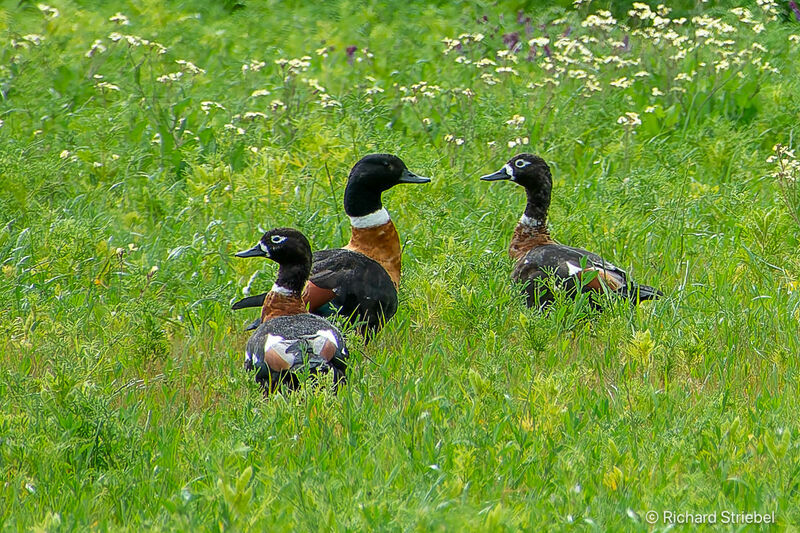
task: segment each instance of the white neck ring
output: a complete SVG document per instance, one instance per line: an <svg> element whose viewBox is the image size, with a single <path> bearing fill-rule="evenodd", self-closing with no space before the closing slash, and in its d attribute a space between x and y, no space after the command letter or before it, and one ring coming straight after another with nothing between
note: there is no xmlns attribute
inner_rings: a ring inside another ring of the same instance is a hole
<svg viewBox="0 0 800 533"><path fill-rule="evenodd" d="M284 296L293 296L294 292L287 288L279 285L276 283L274 283L270 291Z"/></svg>
<svg viewBox="0 0 800 533"><path fill-rule="evenodd" d="M533 218L527 216L527 215L523 214L519 221L520 224L530 227L540 227L544 224L540 220Z"/></svg>
<svg viewBox="0 0 800 533"><path fill-rule="evenodd" d="M351 216L350 219L352 227L361 229L374 227L386 224L391 220L388 211L382 207L381 208L372 213L364 216L356 217Z"/></svg>

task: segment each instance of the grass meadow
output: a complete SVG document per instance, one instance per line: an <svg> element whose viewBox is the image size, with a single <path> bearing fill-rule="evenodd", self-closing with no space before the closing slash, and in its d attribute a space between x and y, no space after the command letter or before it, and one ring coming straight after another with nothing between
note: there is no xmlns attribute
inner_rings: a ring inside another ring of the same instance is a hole
<svg viewBox="0 0 800 533"><path fill-rule="evenodd" d="M754 525L722 524L721 511L773 513L780 531L800 526L800 386L800 286L798 168L794 155L800 116L800 14L794 1L670 2L669 7L604 1L511 2L295 1L15 1L0 2L0 529L13 531L270 530L502 531L539 530L651 531L671 527L662 517L649 525L645 512L718 513L717 530L759 529ZM274 226L293 226L305 232L315 248L343 246L350 231L341 203L348 170L370 152L395 152L414 172L434 178L429 185L395 187L383 197L405 244L399 313L367 347L351 333L352 373L339 395L311 387L266 401L242 366L250 313L230 311L230 302L271 285L275 264L232 257ZM505 250L525 201L520 187L477 180L523 150L543 155L554 171L551 233L557 240L600 253L667 297L632 309L622 303L592 315L585 302L560 299L547 315L526 309Z"/></svg>

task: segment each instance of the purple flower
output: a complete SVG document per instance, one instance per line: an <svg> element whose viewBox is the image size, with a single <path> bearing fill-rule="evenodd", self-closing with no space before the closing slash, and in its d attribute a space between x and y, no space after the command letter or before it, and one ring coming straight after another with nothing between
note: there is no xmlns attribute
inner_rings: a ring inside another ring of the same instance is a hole
<svg viewBox="0 0 800 533"><path fill-rule="evenodd" d="M351 46L353 45L346 47L347 60L349 64L353 64L355 52L358 50L357 46Z"/></svg>
<svg viewBox="0 0 800 533"><path fill-rule="evenodd" d="M511 32L513 33L503 34L503 40L504 44L510 49L514 49L520 42L519 35L517 32Z"/></svg>
<svg viewBox="0 0 800 533"><path fill-rule="evenodd" d="M519 10L517 14L517 23L520 24L525 24L530 22L531 21L530 17L525 16L524 12L523 10Z"/></svg>
<svg viewBox="0 0 800 533"><path fill-rule="evenodd" d="M566 29L564 31L562 35L562 37L568 37L571 33L572 29L570 25L568 25Z"/></svg>
<svg viewBox="0 0 800 533"><path fill-rule="evenodd" d="M552 57L552 53L548 45L544 45L543 49L545 54L548 58Z"/></svg>
<svg viewBox="0 0 800 533"><path fill-rule="evenodd" d="M529 21L525 23L525 32L526 36L530 37L533 33L533 27L530 21Z"/></svg>
<svg viewBox="0 0 800 533"><path fill-rule="evenodd" d="M789 5L794 14L797 21L800 21L800 8L796 2L794 1L796 0L789 0Z"/></svg>

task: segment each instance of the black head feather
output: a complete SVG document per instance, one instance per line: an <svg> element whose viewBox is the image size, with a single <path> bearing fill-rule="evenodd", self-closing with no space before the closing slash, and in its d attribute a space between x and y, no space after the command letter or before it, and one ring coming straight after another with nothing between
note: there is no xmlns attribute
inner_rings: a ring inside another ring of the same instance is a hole
<svg viewBox="0 0 800 533"><path fill-rule="evenodd" d="M402 183L429 183L429 178L419 176L409 171L405 164L399 157L389 154L370 154L358 161L350 172L344 196L344 206L346 214L350 216L363 216L373 213L382 207L381 194L396 185Z"/></svg>
<svg viewBox="0 0 800 533"><path fill-rule="evenodd" d="M266 232L255 246L248 250L237 253L236 257L266 257L278 263L280 267L276 284L293 292L300 293L309 277L312 261L312 255L310 243L300 231L292 228L276 228Z"/></svg>
<svg viewBox="0 0 800 533"><path fill-rule="evenodd" d="M549 166L541 157L527 153L521 153L512 158L497 172L480 177L485 181L508 180L525 187L528 199L525 211L525 215L533 219L543 222L546 218L550 203L552 187L552 177Z"/></svg>

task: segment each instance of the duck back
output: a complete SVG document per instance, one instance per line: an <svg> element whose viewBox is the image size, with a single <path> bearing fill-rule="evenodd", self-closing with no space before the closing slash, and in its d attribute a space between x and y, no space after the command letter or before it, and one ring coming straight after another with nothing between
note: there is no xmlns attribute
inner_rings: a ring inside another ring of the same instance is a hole
<svg viewBox="0 0 800 533"><path fill-rule="evenodd" d="M338 384L344 381L348 354L343 337L337 328L324 319L313 314L305 313L296 315L275 317L263 322L247 342L244 366L248 369L257 369L256 381L269 391L273 391L282 384L286 384L292 389L298 385L297 373L305 368L312 375L334 372L334 382Z"/></svg>

